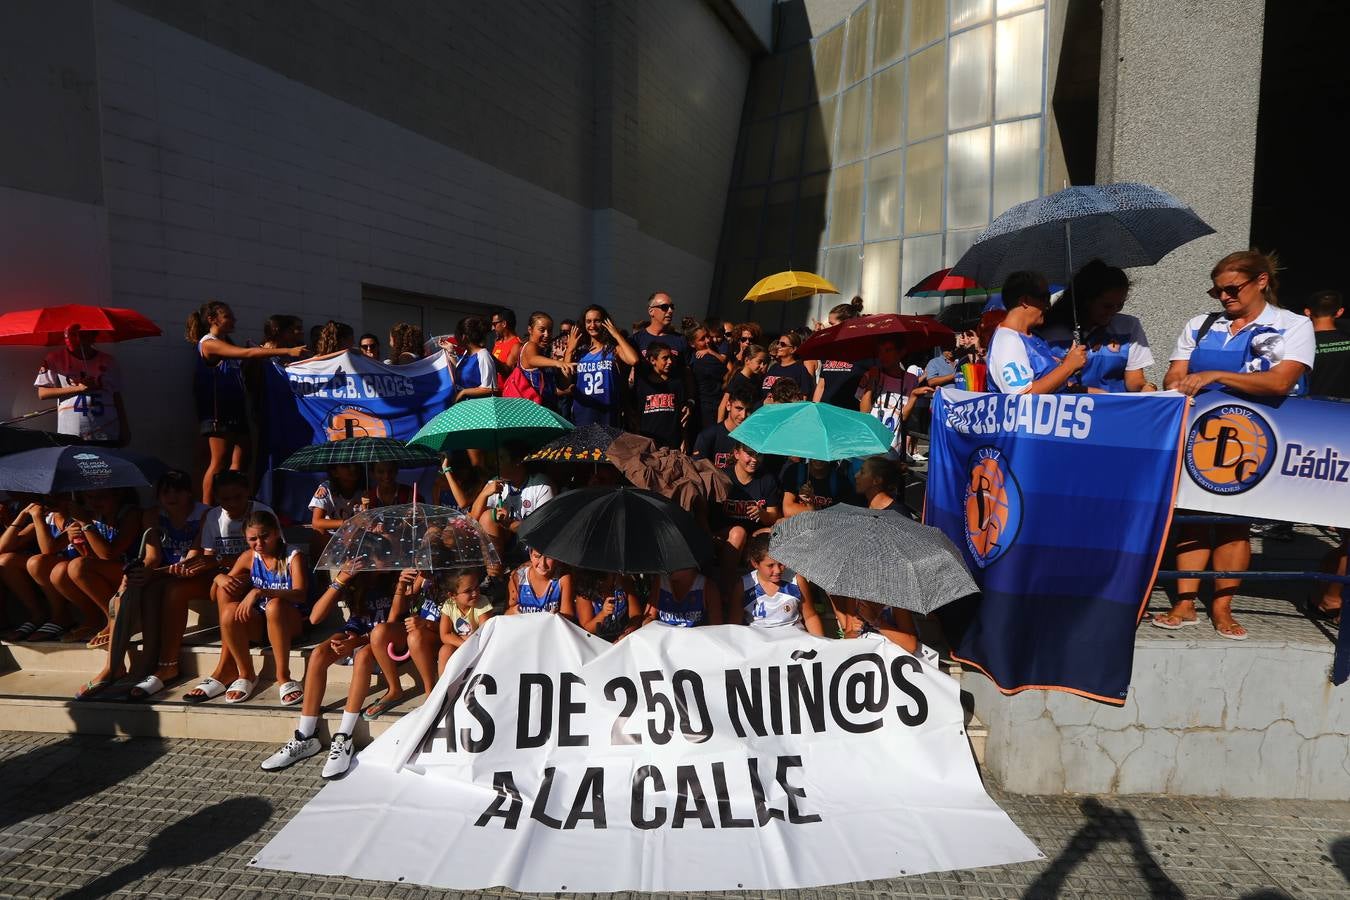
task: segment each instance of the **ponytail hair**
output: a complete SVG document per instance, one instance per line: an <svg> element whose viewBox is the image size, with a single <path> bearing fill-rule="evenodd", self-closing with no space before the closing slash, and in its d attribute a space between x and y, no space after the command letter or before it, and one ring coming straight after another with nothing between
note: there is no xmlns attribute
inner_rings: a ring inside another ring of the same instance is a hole
<svg viewBox="0 0 1350 900"><path fill-rule="evenodd" d="M209 300L187 317L185 328L185 337L189 342L196 343L209 332L211 322L219 317L222 312L229 309L228 303L217 300Z"/></svg>
<svg viewBox="0 0 1350 900"><path fill-rule="evenodd" d="M1274 251L1265 253L1257 248L1252 248L1248 250L1235 252L1227 255L1218 262L1210 273L1211 280L1224 272L1235 271L1241 273L1250 279L1266 274L1268 280L1264 293L1266 302L1278 306L1278 278L1277 274L1280 269L1278 257Z"/></svg>

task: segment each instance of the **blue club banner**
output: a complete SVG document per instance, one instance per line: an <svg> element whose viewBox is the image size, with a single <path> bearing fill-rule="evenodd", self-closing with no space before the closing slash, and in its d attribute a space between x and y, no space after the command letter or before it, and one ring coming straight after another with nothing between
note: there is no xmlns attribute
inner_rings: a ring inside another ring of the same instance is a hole
<svg viewBox="0 0 1350 900"><path fill-rule="evenodd" d="M410 440L422 425L451 404L456 390L447 357L441 353L405 365L391 366L357 353L350 352L326 359L303 362L284 367L276 363L265 368L266 431L263 440L268 468L273 470L272 478L264 480L263 499L289 518L304 517L304 510L319 476L276 471L276 467L298 448L352 435Z"/></svg>
<svg viewBox="0 0 1350 900"><path fill-rule="evenodd" d="M959 627L955 658L982 670L1005 694L1030 689L1058 689L1115 705L1123 705L1130 682L1135 631L1163 552L1179 475L1187 399L1175 393L1022 395L983 394L944 388L934 396L926 522L942 530L961 549L982 593L977 609Z"/></svg>

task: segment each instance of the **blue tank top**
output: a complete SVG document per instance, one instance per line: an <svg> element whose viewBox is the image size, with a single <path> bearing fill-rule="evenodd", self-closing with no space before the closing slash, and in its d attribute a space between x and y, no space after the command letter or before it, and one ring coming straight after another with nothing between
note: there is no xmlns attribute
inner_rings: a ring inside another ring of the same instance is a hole
<svg viewBox="0 0 1350 900"><path fill-rule="evenodd" d="M551 408L555 405L556 397L555 370L551 368L539 368L527 370L523 365L518 367L522 375L531 385L541 398L543 405Z"/></svg>
<svg viewBox="0 0 1350 900"><path fill-rule="evenodd" d="M1271 366L1270 361L1253 353L1251 347L1255 337L1265 334L1283 334L1282 330L1267 324L1243 330L1229 339L1229 321L1222 317L1214 320L1210 329L1197 343L1188 360L1188 374L1207 371L1220 371L1241 373L1249 371L1248 364L1255 360L1261 365L1257 371L1267 371ZM1299 380L1290 396L1304 396L1307 392L1307 377L1306 372ZM1192 334L1193 340L1199 329L1195 329Z"/></svg>
<svg viewBox="0 0 1350 900"><path fill-rule="evenodd" d="M60 537L65 532L65 526L58 525L55 520L54 514L48 513L44 519L50 535L54 538ZM59 554L60 558L72 559L79 555L78 550L73 546L68 544L66 548Z"/></svg>
<svg viewBox="0 0 1350 900"><path fill-rule="evenodd" d="M456 389L462 389L489 386L495 386L495 378L484 382L484 376L487 370L485 359L490 360L492 356L485 350L479 350L467 354L460 359L455 369Z"/></svg>
<svg viewBox="0 0 1350 900"><path fill-rule="evenodd" d="M434 571L424 578L422 589L411 605L410 614L431 622L438 622L441 616L441 603L439 579Z"/></svg>
<svg viewBox="0 0 1350 900"><path fill-rule="evenodd" d="M597 627L595 632L597 636L607 640L613 640L622 632L628 621L630 615L628 594L622 588L616 587L609 594L614 600L614 609ZM605 597L601 597L597 600L591 600L594 613L598 613L603 605Z"/></svg>
<svg viewBox="0 0 1350 900"><path fill-rule="evenodd" d="M617 418L618 403L615 374L617 365L613 348L605 347L598 351L593 350L583 355L577 363L576 388L573 393L573 418L576 425L595 424L614 425Z"/></svg>
<svg viewBox="0 0 1350 900"><path fill-rule="evenodd" d="M182 529L175 528L169 518L161 510L158 520L158 526L161 534L160 543L165 564L174 564L182 561L196 543L202 521L209 508L205 504L197 503L187 519Z"/></svg>
<svg viewBox="0 0 1350 900"><path fill-rule="evenodd" d="M561 588L559 578L551 579L543 597L537 596L529 581L528 566L522 566L517 572L517 604L519 613L556 613L560 610L561 596Z"/></svg>
<svg viewBox="0 0 1350 900"><path fill-rule="evenodd" d="M1073 379L1074 383L1114 393L1126 392L1125 373L1132 344L1129 333L1118 333L1110 331L1108 326L1085 334L1083 339L1088 351L1087 362L1082 370ZM1057 361L1063 360L1071 344L1057 340L1049 345Z"/></svg>
<svg viewBox="0 0 1350 900"><path fill-rule="evenodd" d="M241 408L245 401L246 394L240 359L221 359L214 363L208 362L202 352L203 345L210 340L221 340L209 334L199 340L197 350L197 365L194 380L194 395L199 419L223 418Z"/></svg>
<svg viewBox="0 0 1350 900"><path fill-rule="evenodd" d="M700 574L695 579L686 595L678 600L674 597L673 590L667 576L662 576L659 586L657 610L657 617L663 623L677 627L694 627L702 624L706 617L704 594L705 577Z"/></svg>
<svg viewBox="0 0 1350 900"><path fill-rule="evenodd" d="M292 551L283 556L280 570L273 570L266 565L260 555L254 554L250 571L250 577L253 587L266 590L283 590L292 588L290 568L289 562L297 551Z"/></svg>

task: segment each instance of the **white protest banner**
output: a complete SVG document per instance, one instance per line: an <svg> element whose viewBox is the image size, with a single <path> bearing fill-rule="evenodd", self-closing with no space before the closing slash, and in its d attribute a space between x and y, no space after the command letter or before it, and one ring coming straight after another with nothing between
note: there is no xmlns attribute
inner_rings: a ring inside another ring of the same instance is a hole
<svg viewBox="0 0 1350 900"><path fill-rule="evenodd" d="M1206 391L1197 396L1191 411L1183 454L1183 470L1176 503L1178 508L1223 514L1338 527L1350 527L1350 405L1339 401L1305 398L1257 398L1220 391Z"/></svg>
<svg viewBox="0 0 1350 900"><path fill-rule="evenodd" d="M466 889L503 885L524 891L702 890L794 888L1026 861L1041 855L982 788L966 738L956 682L883 639L825 640L794 630L729 626L677 629L654 622L612 647L556 615L494 617L457 652L427 702L363 751L346 779L328 785L265 847L252 864L272 869Z"/></svg>

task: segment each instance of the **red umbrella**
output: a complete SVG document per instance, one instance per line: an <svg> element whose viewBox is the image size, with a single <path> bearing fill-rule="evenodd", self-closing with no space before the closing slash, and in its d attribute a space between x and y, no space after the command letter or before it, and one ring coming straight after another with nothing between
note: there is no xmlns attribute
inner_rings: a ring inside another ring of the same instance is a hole
<svg viewBox="0 0 1350 900"><path fill-rule="evenodd" d="M806 340L797 351L796 356L801 359L826 359L856 362L875 357L878 340L884 337L899 340L903 355L940 346L955 345L955 332L932 317L894 314L883 314L857 317L819 331Z"/></svg>
<svg viewBox="0 0 1350 900"><path fill-rule="evenodd" d="M161 335L161 329L143 315L133 310L85 305L64 305L44 308L16 311L0 315L0 345L15 346L56 346L63 342L66 328L76 324L82 331L94 334L97 341L106 343Z"/></svg>
<svg viewBox="0 0 1350 900"><path fill-rule="evenodd" d="M978 285L976 281L965 276L951 275L951 268L944 268L933 273L924 278L906 292L905 297L940 297L954 295L969 295L983 296L991 292Z"/></svg>

